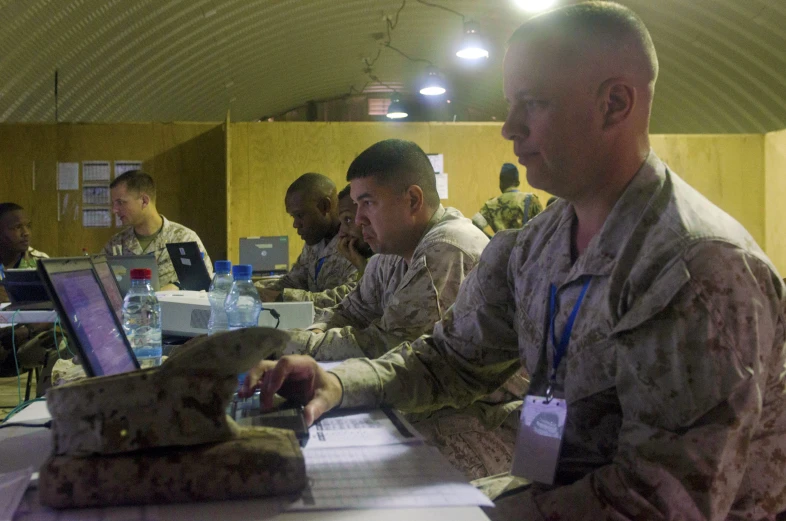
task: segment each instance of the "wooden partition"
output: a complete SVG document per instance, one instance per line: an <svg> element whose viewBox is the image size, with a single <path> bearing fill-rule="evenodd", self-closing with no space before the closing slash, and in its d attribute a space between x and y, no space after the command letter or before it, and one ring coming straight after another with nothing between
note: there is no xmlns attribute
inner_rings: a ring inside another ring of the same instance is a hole
<svg viewBox="0 0 786 521"><path fill-rule="evenodd" d="M238 239L247 236L288 234L290 239L290 257L293 262L304 245L291 227L291 220L284 210L284 194L290 183L303 173L311 171L326 174L343 187L347 168L353 159L369 145L386 138L403 138L416 142L428 153L444 153L445 172L449 175L449 197L443 204L456 207L467 216L473 216L487 199L498 194L498 171L503 162L516 163L511 144L500 137L501 123L240 123L232 124L229 175L229 228L227 247L230 259L237 263ZM672 166L675 171L715 203L739 220L763 246L765 237L764 204L764 137L760 135L675 135L671 136L653 136L652 145L657 154ZM532 190L526 183L526 177L521 167L522 190ZM534 189L544 205L549 194Z"/></svg>
<svg viewBox="0 0 786 521"><path fill-rule="evenodd" d="M782 277L786 277L786 225L786 216L786 130L769 133L765 136L765 152L766 224L766 251L780 272Z"/></svg>
<svg viewBox="0 0 786 521"><path fill-rule="evenodd" d="M157 185L159 211L170 219L196 230L212 257L224 257L226 240L226 203L225 126L213 123L66 124L59 124L0 124L0 200L17 202L26 208L34 222L32 246L53 256L79 255L84 247L90 252L99 252L110 237L122 229L115 226L114 217L110 228L86 228L82 226L82 190L57 191L57 162L142 160L144 169L154 177Z"/></svg>

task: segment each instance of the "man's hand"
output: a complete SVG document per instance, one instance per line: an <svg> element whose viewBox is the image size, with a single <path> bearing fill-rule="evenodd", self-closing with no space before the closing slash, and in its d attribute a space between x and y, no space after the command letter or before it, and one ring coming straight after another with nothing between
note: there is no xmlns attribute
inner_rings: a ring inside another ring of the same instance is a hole
<svg viewBox="0 0 786 521"><path fill-rule="evenodd" d="M266 288L257 288L260 298L264 302L274 302L278 301L282 292Z"/></svg>
<svg viewBox="0 0 786 521"><path fill-rule="evenodd" d="M257 388L261 391L261 401L263 409L273 408L273 398L276 393L289 400L305 406L304 413L306 423L310 426L322 415L340 404L342 399L343 391L341 383L335 375L327 372L320 367L313 358L301 355L283 356L278 362L270 361L262 361L247 373L246 380L239 393L241 397L250 397Z"/></svg>
<svg viewBox="0 0 786 521"><path fill-rule="evenodd" d="M339 253L353 264L359 271L363 271L368 261L357 249L357 245L358 239L348 236L339 238L338 247Z"/></svg>

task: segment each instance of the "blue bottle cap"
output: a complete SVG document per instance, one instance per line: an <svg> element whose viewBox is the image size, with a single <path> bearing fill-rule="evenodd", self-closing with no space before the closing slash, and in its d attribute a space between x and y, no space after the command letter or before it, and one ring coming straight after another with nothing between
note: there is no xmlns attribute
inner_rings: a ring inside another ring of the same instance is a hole
<svg viewBox="0 0 786 521"><path fill-rule="evenodd" d="M217 274L226 274L230 273L232 266L231 261L227 260L217 260L214 264L214 269Z"/></svg>
<svg viewBox="0 0 786 521"><path fill-rule="evenodd" d="M252 266L247 264L242 264L240 265L236 265L232 267L232 275L235 280L241 279L242 280L250 279L252 274Z"/></svg>

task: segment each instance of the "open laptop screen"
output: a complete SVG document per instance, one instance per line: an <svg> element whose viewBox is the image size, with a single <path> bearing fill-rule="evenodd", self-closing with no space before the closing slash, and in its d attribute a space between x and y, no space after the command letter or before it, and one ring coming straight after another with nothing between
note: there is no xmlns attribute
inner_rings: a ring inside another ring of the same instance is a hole
<svg viewBox="0 0 786 521"><path fill-rule="evenodd" d="M67 272L50 273L50 279L72 330L78 338L83 356L89 358L89 363L96 376L117 374L135 370L137 366L133 354L126 344L123 331L118 327L118 323L113 316L113 312L104 296L92 270L79 270Z"/></svg>
<svg viewBox="0 0 786 521"><path fill-rule="evenodd" d="M122 314L123 298L121 294L116 280L106 260L94 260L93 265L103 287L112 305L114 311L119 320L122 322Z"/></svg>

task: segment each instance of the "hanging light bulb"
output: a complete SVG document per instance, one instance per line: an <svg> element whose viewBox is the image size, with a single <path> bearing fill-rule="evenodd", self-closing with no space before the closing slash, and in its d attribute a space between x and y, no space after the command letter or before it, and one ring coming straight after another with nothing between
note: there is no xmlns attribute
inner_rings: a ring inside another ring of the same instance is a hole
<svg viewBox="0 0 786 521"><path fill-rule="evenodd" d="M389 106L387 112L386 117L390 119L399 119L406 118L408 115L398 95L394 94L392 98Z"/></svg>
<svg viewBox="0 0 786 521"><path fill-rule="evenodd" d="M477 22L470 21L464 23L464 30L465 34L461 49L455 54L462 59L473 59L488 58L489 54L479 32L480 27Z"/></svg>
<svg viewBox="0 0 786 521"><path fill-rule="evenodd" d="M446 89L440 73L437 68L433 66L429 66L427 69L427 76L419 92L423 95L430 96L437 96L445 93Z"/></svg>

